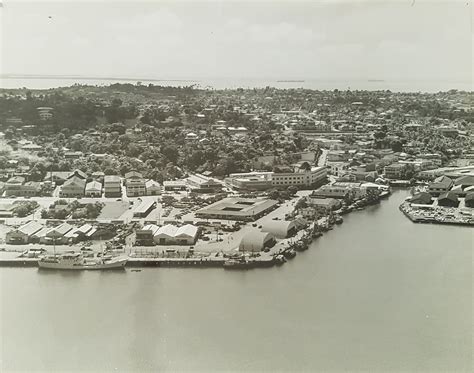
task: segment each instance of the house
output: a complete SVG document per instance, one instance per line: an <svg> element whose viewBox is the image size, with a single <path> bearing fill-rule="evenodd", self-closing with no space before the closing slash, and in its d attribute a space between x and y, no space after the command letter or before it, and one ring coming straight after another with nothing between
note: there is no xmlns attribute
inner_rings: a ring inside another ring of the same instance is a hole
<svg viewBox="0 0 474 373"><path fill-rule="evenodd" d="M86 173L78 169L76 169L68 175L67 179L69 179L73 177L76 177L85 180L87 180L88 176Z"/></svg>
<svg viewBox="0 0 474 373"><path fill-rule="evenodd" d="M95 197L101 197L102 193L102 184L98 181L93 180L85 185L85 196L94 198Z"/></svg>
<svg viewBox="0 0 474 373"><path fill-rule="evenodd" d="M11 244L26 244L30 242L31 238L36 232L40 231L43 227L41 224L35 221L31 221L18 228L11 231L6 234L6 243Z"/></svg>
<svg viewBox="0 0 474 373"><path fill-rule="evenodd" d="M13 196L17 197L22 196L36 196L40 194L42 188L40 182L31 181L25 182L25 177L16 176L11 178L7 181L3 187L5 196Z"/></svg>
<svg viewBox="0 0 474 373"><path fill-rule="evenodd" d="M453 180L446 176L441 176L437 178L429 185L429 192L433 195L440 195L441 193L445 193L449 191L452 188L453 184Z"/></svg>
<svg viewBox="0 0 474 373"><path fill-rule="evenodd" d="M76 176L74 176L71 178L66 180L62 186L59 194L61 198L62 197L69 198L80 197L84 196L85 191L86 181L83 179Z"/></svg>
<svg viewBox="0 0 474 373"><path fill-rule="evenodd" d="M470 208L474 208L474 191L466 194L465 199L465 206Z"/></svg>
<svg viewBox="0 0 474 373"><path fill-rule="evenodd" d="M154 242L160 245L193 245L197 239L198 231L197 227L190 224L185 225L180 227L174 225L168 224L161 227L154 233Z"/></svg>
<svg viewBox="0 0 474 373"><path fill-rule="evenodd" d="M187 184L185 180L172 180L168 181L164 181L163 183L163 186L165 191L181 191L186 190L187 186Z"/></svg>
<svg viewBox="0 0 474 373"><path fill-rule="evenodd" d="M294 221L274 220L263 222L262 226L261 231L271 233L274 237L281 238L287 238L292 236L296 234L297 230L296 225Z"/></svg>
<svg viewBox="0 0 474 373"><path fill-rule="evenodd" d="M456 193L452 192L448 192L441 194L438 198L438 206L449 207L458 207L459 203Z"/></svg>
<svg viewBox="0 0 474 373"><path fill-rule="evenodd" d="M44 181L50 181L54 183L56 184L54 185L61 185L69 178L67 177L71 174L68 172L58 171L54 171L52 172L48 172L43 180Z"/></svg>
<svg viewBox="0 0 474 373"><path fill-rule="evenodd" d="M248 252L246 251L254 252L258 252L275 245L275 237L271 233L267 232L263 232L256 230L251 230L244 236L242 238L239 245L239 251Z"/></svg>
<svg viewBox="0 0 474 373"><path fill-rule="evenodd" d="M120 177L116 175L108 175L104 176L104 196L106 197L115 198L120 197L122 196L121 181Z"/></svg>
<svg viewBox="0 0 474 373"><path fill-rule="evenodd" d="M162 190L161 185L156 181L150 179L145 182L145 188L146 194L147 196L154 195L160 195Z"/></svg>
<svg viewBox="0 0 474 373"><path fill-rule="evenodd" d="M432 204L433 201L432 200L431 194L426 192L421 192L413 195L409 200L410 203L417 204L422 204L427 205Z"/></svg>

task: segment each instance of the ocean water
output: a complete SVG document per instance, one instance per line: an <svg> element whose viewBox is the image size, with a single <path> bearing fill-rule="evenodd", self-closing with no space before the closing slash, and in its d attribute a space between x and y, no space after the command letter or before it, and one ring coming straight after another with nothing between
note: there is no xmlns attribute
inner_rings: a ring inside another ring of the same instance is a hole
<svg viewBox="0 0 474 373"><path fill-rule="evenodd" d="M226 271L220 268L210 269L168 268L144 269L140 272L51 272L34 269L0 268L0 371L134 371L288 371L341 372L345 371L396 372L472 372L472 317L473 229L454 226L418 225L407 220L397 208L408 191L397 191L380 205L346 215L344 223L314 242L310 248L281 267L244 271Z"/></svg>
<svg viewBox="0 0 474 373"><path fill-rule="evenodd" d="M429 81L423 80L411 81L366 80L362 79L356 80L306 79L302 80L274 79L240 79L218 78L196 79L162 79L118 78L101 78L74 76L66 77L50 77L46 76L28 77L18 77L0 76L0 88L15 88L44 89L69 86L74 84L105 85L116 83L129 83L136 84L139 80L143 84L150 84L168 86L187 86L194 85L201 88L220 89L251 88L264 88L268 86L282 89L301 88L319 90L331 90L335 89L344 90L390 90L394 92L427 92L431 93L453 89L468 91L473 91L472 81Z"/></svg>

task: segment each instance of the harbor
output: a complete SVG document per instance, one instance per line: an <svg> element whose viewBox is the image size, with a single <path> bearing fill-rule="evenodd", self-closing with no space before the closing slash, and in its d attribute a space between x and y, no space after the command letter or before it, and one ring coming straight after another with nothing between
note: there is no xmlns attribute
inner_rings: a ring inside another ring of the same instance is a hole
<svg viewBox="0 0 474 373"><path fill-rule="evenodd" d="M4 370L63 370L72 364L83 364L87 355L87 369L105 371L117 367L122 370L205 371L211 359L216 367L225 370L242 370L242 355L247 357L246 370L337 371L402 371L415 366L421 371L469 371L471 364L471 313L472 236L470 230L458 226L413 224L397 208L409 194L407 190L395 190L390 197L375 205L346 214L342 225L336 225L283 265L266 269L225 271L220 266L211 268L189 267L167 268L128 267L123 271L50 271L31 268L1 268L2 312L6 320L16 317L20 322L2 324L2 334L9 343L4 345ZM73 351L63 338L70 340L97 338L93 343L79 343ZM215 354L218 345L226 345L224 354ZM55 328L51 328L50 317L55 319ZM36 350L25 358L24 351ZM345 351L345 358L341 360L341 348ZM108 343L112 339L121 342L117 344Z"/></svg>

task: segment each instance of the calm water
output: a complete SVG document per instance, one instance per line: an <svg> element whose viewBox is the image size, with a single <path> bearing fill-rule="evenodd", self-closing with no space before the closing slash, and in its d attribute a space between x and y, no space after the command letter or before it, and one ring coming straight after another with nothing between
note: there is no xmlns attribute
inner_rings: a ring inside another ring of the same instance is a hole
<svg viewBox="0 0 474 373"><path fill-rule="evenodd" d="M473 230L460 227L411 224L396 208L407 192L399 190L379 206L347 216L344 223L317 241L310 249L282 267L244 272L225 272L221 269L148 269L141 272L109 273L104 272L64 273L39 272L35 269L0 269L1 293L1 370L78 370L101 371L118 369L131 371L224 370L342 371L346 370L387 371L470 371L472 367L472 270Z"/></svg>
<svg viewBox="0 0 474 373"><path fill-rule="evenodd" d="M412 80L408 81L398 80L391 81L387 80L373 81L366 79L340 80L306 79L302 81L285 81L274 79L237 79L221 78L168 80L131 78L89 78L77 76L73 77L57 77L39 76L35 78L31 77L9 77L0 75L0 88L19 88L26 87L32 89L44 89L69 86L75 83L91 85L107 85L117 83L128 83L135 84L138 80L145 84L150 84L168 86L186 86L195 85L201 88L228 89L243 88L264 88L268 86L284 89L297 88L320 90L331 90L335 89L344 90L390 90L394 92L435 92L453 89L472 91L473 87L471 81L435 80Z"/></svg>

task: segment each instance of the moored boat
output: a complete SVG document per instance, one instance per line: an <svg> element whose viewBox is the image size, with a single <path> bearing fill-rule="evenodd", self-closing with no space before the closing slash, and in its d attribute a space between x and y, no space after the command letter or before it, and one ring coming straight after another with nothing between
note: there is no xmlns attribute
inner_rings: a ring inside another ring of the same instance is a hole
<svg viewBox="0 0 474 373"><path fill-rule="evenodd" d="M42 256L38 261L39 268L49 269L68 270L93 270L116 269L124 268L128 261L128 257L116 257L104 256L100 258L85 258L80 252L65 252L67 253Z"/></svg>
<svg viewBox="0 0 474 373"><path fill-rule="evenodd" d="M223 265L224 269L248 269L253 268L254 265L255 264L243 258L238 258L240 259L229 259L225 261Z"/></svg>

